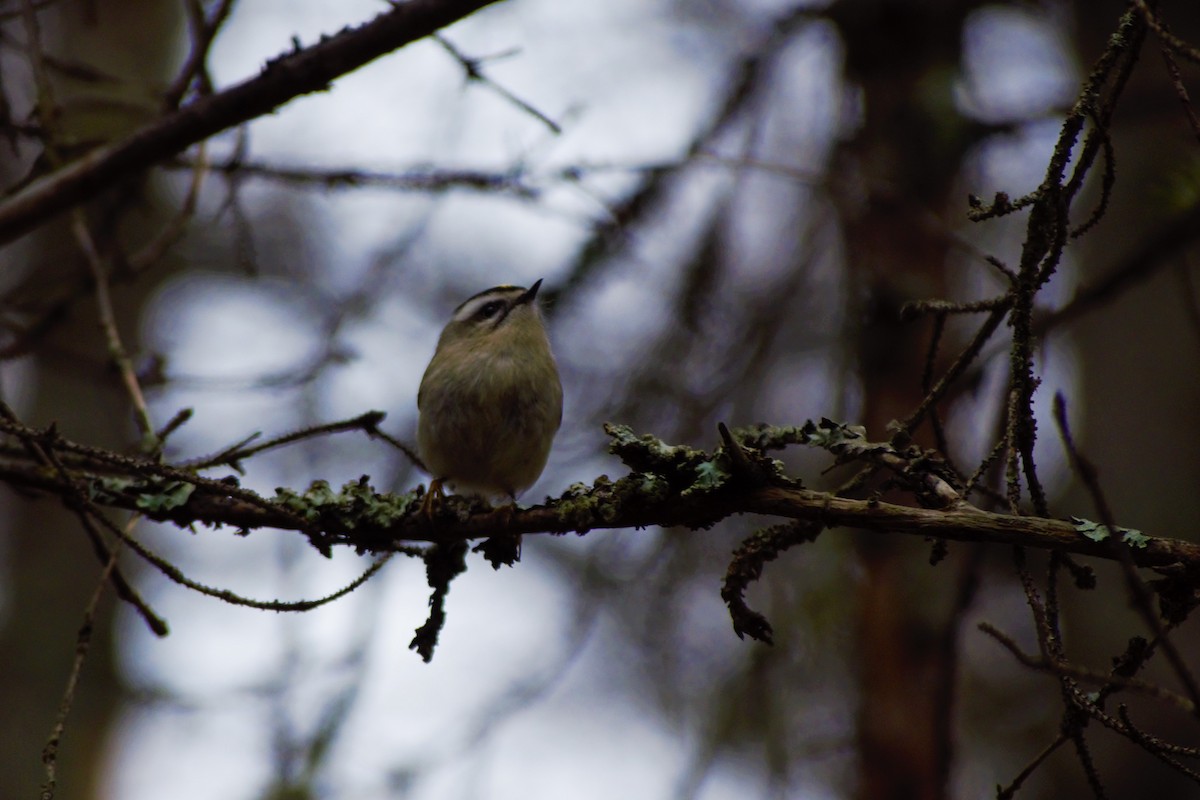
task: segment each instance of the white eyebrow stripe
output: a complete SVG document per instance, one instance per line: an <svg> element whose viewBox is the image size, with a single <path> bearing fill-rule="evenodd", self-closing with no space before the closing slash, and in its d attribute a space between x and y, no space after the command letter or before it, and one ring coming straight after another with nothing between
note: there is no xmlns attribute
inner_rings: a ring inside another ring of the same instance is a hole
<svg viewBox="0 0 1200 800"><path fill-rule="evenodd" d="M524 292L520 287L497 287L466 300L453 314L452 321L461 322L471 318L486 304L497 300L508 301Z"/></svg>

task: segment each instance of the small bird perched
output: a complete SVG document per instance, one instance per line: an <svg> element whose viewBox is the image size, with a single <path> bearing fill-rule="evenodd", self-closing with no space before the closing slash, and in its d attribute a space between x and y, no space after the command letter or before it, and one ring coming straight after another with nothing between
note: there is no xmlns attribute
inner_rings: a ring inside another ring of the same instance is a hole
<svg viewBox="0 0 1200 800"><path fill-rule="evenodd" d="M426 513L431 513L433 498L442 496L442 484L451 482L458 491L494 497L505 496L515 503L517 494L531 486L542 473L562 415L562 386L536 299L542 280L527 288L503 285L478 293L458 306L441 334L435 352L423 376L418 395L419 421L417 439L419 452L433 478L425 504Z"/></svg>

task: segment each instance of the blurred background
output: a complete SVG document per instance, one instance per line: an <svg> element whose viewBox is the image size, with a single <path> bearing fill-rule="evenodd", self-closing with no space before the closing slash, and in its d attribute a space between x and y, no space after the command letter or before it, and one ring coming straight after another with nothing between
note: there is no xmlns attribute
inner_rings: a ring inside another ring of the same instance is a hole
<svg viewBox="0 0 1200 800"><path fill-rule="evenodd" d="M930 321L898 322L901 304L919 298L986 299L1006 286L986 255L1016 266L1026 216L968 224L967 196L1022 195L1040 184L1064 115L1123 12L1125 3L856 0L811 5L763 0L512 0L380 60L105 196L90 211L113 261L118 320L160 427L183 407L196 413L170 440L170 460L207 456L259 431L268 436L382 409L391 434L414 440L417 387L442 325L460 300L494 284L544 282L549 324L566 391L564 422L545 473L525 503L624 469L607 452L601 423L615 420L668 441L714 447L717 422L795 424L822 416L866 426L874 441L920 403ZM992 797L1057 736L1063 713L1055 680L1029 672L974 626L985 619L1035 651L1032 622L1007 549L957 545L933 568L927 543L833 531L771 563L749 598L775 625L774 648L736 638L718 592L732 549L765 520L737 518L710 530L597 531L585 537L527 536L519 566L495 572L476 555L449 595L447 625L431 665L406 648L428 611L423 564L398 558L351 596L307 614L267 614L201 597L128 560L126 570L172 632L158 640L130 610L106 598L60 756L60 798L768 798ZM1071 307L1037 352L1039 409L1063 391L1080 446L1096 464L1118 520L1154 535L1194 538L1200 476L1200 330L1192 264L1199 224L1200 149L1151 36L1113 121L1117 179L1105 220L1075 244L1040 302L1044 313ZM0 2L0 78L8 124L0 175L11 188L44 154L22 129L38 97L29 65L29 9L39 22L64 140L85 149L151 121L189 49L188 3L159 0ZM4 488L0 557L0 797L32 797L44 778L40 761L99 567L73 516ZM58 221L0 250L0 394L29 425L53 422L73 440L122 449L136 442L126 398L108 364L81 255ZM298 535L141 525L138 536L195 580L261 599L321 597L354 579L370 562L347 551L325 560ZM386 11L377 0L233 2L208 59L217 90L255 74L270 57ZM242 484L263 492L368 476L379 491L406 491L427 479L384 443L344 433L250 459ZM970 474L996 441L1008 367L1003 325L943 413L953 461ZM1098 564L1099 591L1063 590L1067 654L1101 671L1139 629L1116 570ZM1200 797L1197 787L1119 737L1087 731L1109 797ZM1068 471L1047 413L1036 452L1056 515L1097 516ZM1088 785L1068 745L1026 780L1018 797L1081 797ZM1200 745L1194 719L1131 699L1144 728L1179 744ZM819 489L846 478L820 452L784 455L792 472ZM1184 41L1200 42L1200 5L1163 1L1161 12ZM151 258L134 259L195 193L184 236ZM980 323L971 317L948 322L938 363L943 370ZM475 59L491 83L467 80L461 58ZM1125 277L1106 292L1091 291L1120 269ZM1183 83L1197 91L1196 66L1185 64ZM212 167L193 189L196 159Z"/></svg>

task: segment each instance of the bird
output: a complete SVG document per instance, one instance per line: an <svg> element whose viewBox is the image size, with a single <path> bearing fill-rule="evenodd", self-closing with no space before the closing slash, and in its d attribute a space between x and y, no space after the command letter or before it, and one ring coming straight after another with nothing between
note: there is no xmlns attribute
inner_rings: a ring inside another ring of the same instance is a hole
<svg viewBox="0 0 1200 800"><path fill-rule="evenodd" d="M467 298L454 311L439 338L436 350L424 373L418 393L418 452L432 478L424 503L425 513L432 519L434 505L444 497L443 485L450 484L458 493L475 494L488 498L507 498L513 510L518 495L537 481L545 467L554 437L561 426L563 394L561 381L537 299L542 279L525 288L511 285L498 285Z"/></svg>

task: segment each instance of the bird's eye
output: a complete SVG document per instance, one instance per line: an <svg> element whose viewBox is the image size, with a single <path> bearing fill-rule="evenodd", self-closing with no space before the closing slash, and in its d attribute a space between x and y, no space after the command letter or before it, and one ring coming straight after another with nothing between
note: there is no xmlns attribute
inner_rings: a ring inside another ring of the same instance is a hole
<svg viewBox="0 0 1200 800"><path fill-rule="evenodd" d="M489 319L495 317L498 312L504 307L504 303L498 300L493 300L482 306L478 312L479 319Z"/></svg>

